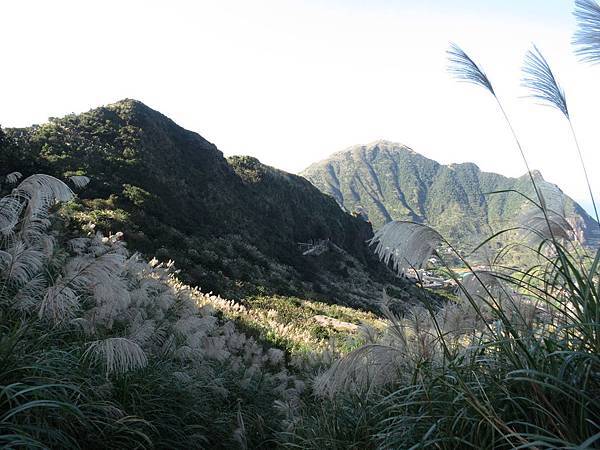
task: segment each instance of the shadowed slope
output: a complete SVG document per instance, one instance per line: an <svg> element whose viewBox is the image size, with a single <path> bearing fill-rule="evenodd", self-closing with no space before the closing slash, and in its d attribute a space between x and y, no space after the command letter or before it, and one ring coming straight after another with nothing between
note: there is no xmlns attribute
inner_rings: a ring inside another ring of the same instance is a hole
<svg viewBox="0 0 600 450"><path fill-rule="evenodd" d="M299 295L309 295L344 302L348 289L337 285L350 282L345 264L352 264L361 273L369 296L379 296L379 286L369 285L374 279L389 276L367 248L365 242L372 234L371 227L363 221L342 211L334 201L303 179L268 167L251 158L231 158L231 165L216 147L196 133L185 130L163 115L135 100L124 100L80 115L72 115L28 128L6 130L0 142L0 164L6 173L17 170L26 175L39 172L60 176L87 175L93 180L81 195L82 204L71 207L70 215L82 226L90 220L106 231L123 230L132 248L163 259L174 259L189 283L230 296L239 296L263 291ZM344 252L344 258L312 258L303 256L296 243L327 238Z"/></svg>

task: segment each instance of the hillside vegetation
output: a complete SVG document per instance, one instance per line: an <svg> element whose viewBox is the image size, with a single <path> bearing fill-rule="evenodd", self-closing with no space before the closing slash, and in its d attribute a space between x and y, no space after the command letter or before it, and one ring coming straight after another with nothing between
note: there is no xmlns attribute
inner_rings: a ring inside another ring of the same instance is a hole
<svg viewBox="0 0 600 450"><path fill-rule="evenodd" d="M556 243L557 255L546 256L544 265L525 276L508 272L473 272L461 283L460 298L439 306L428 302L408 308L401 317L392 311L397 300L384 293L379 308L386 320L350 308L293 298L253 297L244 304L201 292L180 282L171 263L148 262L127 250L121 233L104 236L89 225L83 234L71 234L56 203L73 201L72 189L53 177L37 174L25 179L0 201L0 320L0 446L14 448L406 448L417 444L434 448L511 448L519 444L542 444L542 448L589 448L600 437L598 401L598 309L597 263L589 269ZM408 223L391 222L375 236L380 255L424 255L423 249L433 248L440 236L431 228L414 243L394 239ZM9 174L4 184L14 184L21 174ZM76 187L84 184L87 178L71 177Z"/></svg>
<svg viewBox="0 0 600 450"><path fill-rule="evenodd" d="M0 130L0 165L6 172L19 171L26 176L36 173L46 173L60 178L75 175L89 175L93 180L77 202L69 205L72 228L80 228L90 222L104 233L123 231L131 248L162 261L175 260L184 281L231 298L265 294L293 295L311 299L319 299L369 307L384 283L392 278L368 249L365 241L372 236L371 227L363 221L341 211L333 199L322 194L305 179L265 166L252 157L234 157L226 160L217 148L197 134L183 129L161 114L134 100L125 100L78 115L72 115L28 128ZM328 239L335 250L320 257L303 256L297 244Z"/></svg>
<svg viewBox="0 0 600 450"><path fill-rule="evenodd" d="M337 202L349 211L359 212L377 228L392 220L409 220L433 226L459 247L470 248L494 232L516 225L515 219L522 215L528 203L516 192L491 194L492 192L514 190L531 197L534 193L528 174L518 178L510 178L494 173L483 172L473 163L442 165L419 154L406 146L386 141L378 141L365 145L353 146L307 168L301 174L321 190L335 198ZM600 235L594 220L575 202L563 193L557 186L544 181L540 172L534 172L534 176L548 197L564 205L566 217L582 242L593 245L599 241Z"/></svg>

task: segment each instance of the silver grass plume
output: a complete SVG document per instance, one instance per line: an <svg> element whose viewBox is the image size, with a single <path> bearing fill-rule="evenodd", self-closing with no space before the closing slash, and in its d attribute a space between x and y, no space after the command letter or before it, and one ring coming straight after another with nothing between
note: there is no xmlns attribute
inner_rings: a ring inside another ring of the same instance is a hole
<svg viewBox="0 0 600 450"><path fill-rule="evenodd" d="M600 6L595 0L576 0L574 14L578 27L572 42L576 47L575 53L584 61L595 63L600 62Z"/></svg>
<svg viewBox="0 0 600 450"><path fill-rule="evenodd" d="M526 168L536 194L539 197L538 189L529 165L527 158L512 124L499 98L496 94L491 83L484 72L480 68L462 49L455 44L451 44L450 48L447 52L449 56L449 72L459 80L469 82L483 87L492 94L510 130Z"/></svg>
<svg viewBox="0 0 600 450"><path fill-rule="evenodd" d="M538 185L538 196L540 200L541 208L535 207L528 210L521 216L520 223L533 242L537 242L554 238L571 240L573 235L573 229L564 216L565 215L564 202L564 196L558 187L549 183L543 182Z"/></svg>
<svg viewBox="0 0 600 450"><path fill-rule="evenodd" d="M91 343L84 353L83 359L99 362L105 366L106 375L113 374L121 374L133 370L146 367L148 361L146 355L140 346L133 341L126 338L116 337L102 340L98 340Z"/></svg>
<svg viewBox="0 0 600 450"><path fill-rule="evenodd" d="M38 316L42 319L47 320L56 325L67 322L75 318L76 314L80 307L79 296L69 287L61 284L57 284L48 288L40 305Z"/></svg>
<svg viewBox="0 0 600 450"><path fill-rule="evenodd" d="M547 61L537 47L534 45L532 50L529 50L525 57L523 68L524 75L522 79L522 85L530 91L530 96L548 105L556 108L564 114L567 119L570 118L564 91L560 86L553 73Z"/></svg>
<svg viewBox="0 0 600 450"><path fill-rule="evenodd" d="M43 234L38 238L36 243L40 249L43 253L46 260L50 260L54 254L57 245L57 241L54 235Z"/></svg>
<svg viewBox="0 0 600 450"><path fill-rule="evenodd" d="M6 261L9 261L0 274L4 278L18 285L25 284L40 272L45 262L45 256L42 250L32 247L26 246L22 241L16 241L12 247L2 254L3 266Z"/></svg>
<svg viewBox="0 0 600 450"><path fill-rule="evenodd" d="M464 276L461 282L459 296L462 301L460 305L462 315L461 322L466 323L465 317L471 317L476 319L470 329L474 330L483 327L475 322L481 319L488 321L496 319L501 315L509 319L514 326L520 327L524 330L530 330L533 323L541 309L533 302L510 287L511 283L505 282L501 273L490 270L477 270ZM447 331L452 332L459 328L454 325ZM472 301L476 302L478 311L475 311Z"/></svg>
<svg viewBox="0 0 600 450"><path fill-rule="evenodd" d="M27 206L21 220L19 232L20 238L29 245L36 245L40 247L45 247L52 244L48 240L48 235L46 232L50 225L51 224L47 208L42 208L34 212L27 207ZM42 243L46 240L47 244Z"/></svg>
<svg viewBox="0 0 600 450"><path fill-rule="evenodd" d="M82 188L86 186L90 183L90 178L86 176L71 176L72 177L69 177L70 181L78 188Z"/></svg>
<svg viewBox="0 0 600 450"><path fill-rule="evenodd" d="M433 229L425 225L412 222L402 221L393 221L388 223L378 230L373 237L368 241L369 245L376 244L375 252L382 261L386 264L392 261L394 270L399 274L403 274L408 270L422 268L434 251L441 243L443 239L439 233Z"/></svg>
<svg viewBox="0 0 600 450"><path fill-rule="evenodd" d="M448 70L458 80L467 82L482 86L494 96L497 96L490 81L484 72L458 45L451 43L449 48L447 51L449 63Z"/></svg>
<svg viewBox="0 0 600 450"><path fill-rule="evenodd" d="M469 299L479 302L482 301L480 307L489 305L504 296L507 292L506 288L501 282L501 275L495 272L487 270L476 270L467 274L462 279L458 291L459 296L465 305L470 305Z"/></svg>
<svg viewBox="0 0 600 450"><path fill-rule="evenodd" d="M129 328L129 337L132 341L136 342L141 345L144 346L153 339L156 332L156 322L153 320L144 320L143 316L139 312L132 322Z"/></svg>
<svg viewBox="0 0 600 450"><path fill-rule="evenodd" d="M185 384L192 383L193 379L188 373L184 372L177 371L172 373L173 377L176 381L180 383Z"/></svg>
<svg viewBox="0 0 600 450"><path fill-rule="evenodd" d="M362 391L383 386L398 379L404 373L409 373L410 362L406 357L406 352L410 350L410 343L408 347L399 342L391 342L389 343L377 343L367 344L350 352L334 362L327 370L316 378L314 382L314 391L319 395L334 397L337 392L346 391Z"/></svg>
<svg viewBox="0 0 600 450"><path fill-rule="evenodd" d="M314 389L317 394L332 397L339 391L376 389L401 377L403 373L411 373L411 367L416 363L432 355L434 335L429 313L422 308L414 307L407 311L404 318L400 318L389 309L392 301L384 288L382 300L379 305L381 311L388 322L388 327L384 335L364 335L366 343L359 348L354 350L333 362L327 370L315 379Z"/></svg>
<svg viewBox="0 0 600 450"><path fill-rule="evenodd" d="M8 268L12 261L12 255L6 251L0 250L0 271L4 271Z"/></svg>
<svg viewBox="0 0 600 450"><path fill-rule="evenodd" d="M95 410L101 411L105 415L111 418L116 419L121 419L125 417L125 413L120 409L112 404L108 402L97 402L89 406L90 409ZM99 387L101 388L106 387L109 382Z"/></svg>
<svg viewBox="0 0 600 450"><path fill-rule="evenodd" d="M126 282L116 274L110 283L104 282L87 289L93 294L93 298L96 304L89 312L93 318L95 326L101 324L107 328L111 329L115 320L124 319L133 312L128 309L130 305L130 297L126 287Z"/></svg>
<svg viewBox="0 0 600 450"><path fill-rule="evenodd" d="M552 210L546 210L545 216L542 210L536 209L525 213L521 219L521 224L530 237L532 241L547 240L555 238L568 240L572 240L573 229L564 216Z"/></svg>
<svg viewBox="0 0 600 450"><path fill-rule="evenodd" d="M9 195L0 199L0 233L5 234L10 234L19 221L20 216L24 206L23 202L18 197L13 195Z"/></svg>
<svg viewBox="0 0 600 450"><path fill-rule="evenodd" d="M29 281L18 290L13 300L13 308L20 310L28 310L39 304L39 302L44 296L45 290L47 286L47 281L45 275L40 273Z"/></svg>
<svg viewBox="0 0 600 450"><path fill-rule="evenodd" d="M43 174L36 174L30 176L23 180L15 190L15 192L29 199L34 197L50 201L53 203L70 201L74 196L73 191L62 181L52 176Z"/></svg>
<svg viewBox="0 0 600 450"><path fill-rule="evenodd" d="M203 317L193 316L180 318L173 326L174 330L181 336L187 338L194 336L197 333L205 334L211 330L212 330L216 322L216 317L212 316Z"/></svg>
<svg viewBox="0 0 600 450"><path fill-rule="evenodd" d="M542 101L542 103L555 107L564 114L568 122L576 148L590 196L598 225L600 228L600 220L594 196L591 187L586 167L581 150L568 109L564 91L560 86L553 73L547 61L534 44L534 48L526 54L523 70L525 75L521 83L530 90L532 97ZM594 6L599 9L599 14L598 18L600 27L600 8L593 2ZM600 28L596 31L595 36L600 37Z"/></svg>
<svg viewBox="0 0 600 450"><path fill-rule="evenodd" d="M26 220L35 220L40 215L45 216L49 208L57 203L71 201L74 197L74 193L65 183L58 179L49 175L41 174L36 174L28 177L19 184L13 191L13 195L21 198L27 201L27 207L25 211Z"/></svg>
<svg viewBox="0 0 600 450"><path fill-rule="evenodd" d="M6 176L5 178L7 183L11 184L15 184L18 180L22 178L22 174L19 172L15 171L7 175Z"/></svg>
<svg viewBox="0 0 600 450"><path fill-rule="evenodd" d="M69 324L74 326L82 331L87 335L92 335L96 333L97 329L94 322L92 320L81 317L77 317L69 321Z"/></svg>
<svg viewBox="0 0 600 450"><path fill-rule="evenodd" d="M69 284L78 289L93 290L97 285L112 286L120 276L126 257L119 252L112 249L107 252L105 248L105 253L97 257L79 256L73 258L66 264L64 272L65 279L69 280Z"/></svg>
<svg viewBox="0 0 600 450"><path fill-rule="evenodd" d="M90 239L86 237L79 237L72 239L67 242L67 247L73 252L78 255L82 255L86 251L88 246L90 242Z"/></svg>

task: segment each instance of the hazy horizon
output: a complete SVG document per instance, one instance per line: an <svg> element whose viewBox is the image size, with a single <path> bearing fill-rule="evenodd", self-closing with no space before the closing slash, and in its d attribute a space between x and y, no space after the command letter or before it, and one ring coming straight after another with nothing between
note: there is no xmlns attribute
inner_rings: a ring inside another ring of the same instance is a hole
<svg viewBox="0 0 600 450"><path fill-rule="evenodd" d="M404 144L440 163L474 162L483 170L514 177L526 171L492 98L481 89L454 81L446 71L446 50L450 41L459 43L483 66L507 106L531 164L590 211L585 185L566 123L557 112L534 104L520 86L520 68L524 54L534 41L546 56L564 87L596 194L600 189L594 169L600 165L600 138L594 120L600 100L600 89L592 89L599 69L577 62L570 43L575 26L570 2L555 0L525 2L492 0L485 2L471 0L411 2L406 0L348 1L244 1L105 2L98 4L71 1L45 2L28 0L5 5L7 21L0 31L5 59L11 66L0 77L5 92L0 107L0 126L19 127L45 122L48 117L81 112L128 97L138 99L217 145L226 155L249 154L270 165L295 173L350 146L383 139Z"/></svg>

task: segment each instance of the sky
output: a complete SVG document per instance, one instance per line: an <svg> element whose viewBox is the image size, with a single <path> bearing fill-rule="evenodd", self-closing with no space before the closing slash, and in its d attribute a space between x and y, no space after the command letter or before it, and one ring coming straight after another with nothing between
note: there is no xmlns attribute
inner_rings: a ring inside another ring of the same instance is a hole
<svg viewBox="0 0 600 450"><path fill-rule="evenodd" d="M600 106L599 68L578 62L570 42L575 28L571 0L189 0L18 1L2 2L0 96L0 124L4 127L26 126L74 112L78 113L125 98L136 98L214 143L226 155L249 154L272 166L295 173L349 146L384 139L405 144L422 154L443 163L474 162L483 170L516 177L526 172L516 146L491 96L479 87L457 82L448 74L446 51L451 40L464 48L485 69L514 124L531 166L587 207L587 191L567 123L558 112L529 99L520 84L523 57L534 42L549 60L564 90L596 194L600 194L600 178L595 175L600 163L600 131L596 122Z"/></svg>

